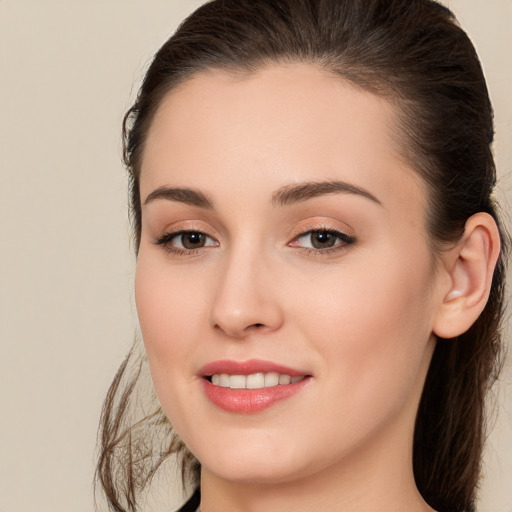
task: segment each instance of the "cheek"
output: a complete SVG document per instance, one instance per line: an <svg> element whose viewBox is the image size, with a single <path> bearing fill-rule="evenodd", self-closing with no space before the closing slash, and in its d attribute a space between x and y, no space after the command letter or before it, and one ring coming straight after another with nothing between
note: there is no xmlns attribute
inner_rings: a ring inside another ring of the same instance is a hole
<svg viewBox="0 0 512 512"><path fill-rule="evenodd" d="M293 314L300 322L300 330L308 333L308 338L314 341L322 366L322 371L342 396L353 404L349 409L355 408L376 407L392 400L399 404L404 401L419 375L431 334L430 302L428 290L432 278L428 256L424 253L417 253L414 266L407 261L401 261L396 254L387 258L383 252L378 262L372 258L361 258L360 264L347 266L347 273L341 270L332 275L302 284L302 288L309 291L302 304L296 303L297 311Z"/></svg>
<svg viewBox="0 0 512 512"><path fill-rule="evenodd" d="M150 371L155 391L161 405L176 431L186 433L197 415L196 402L191 394L197 383L193 382L195 373L192 363L200 338L198 331L204 300L201 300L201 290L196 289L198 283L190 278L187 271L170 272L168 266L154 258L147 258L141 251L137 264L135 287L135 294L138 316Z"/></svg>
<svg viewBox="0 0 512 512"><path fill-rule="evenodd" d="M197 272L187 267L171 267L164 256L147 255L141 250L137 263L135 285L135 296L138 315L143 333L148 342L148 348L158 350L158 346L163 349L170 344L179 345L180 340L190 339L183 330L190 331L196 331L199 317L198 313L204 309L205 301L206 283ZM182 333L182 336L170 336L174 334Z"/></svg>
<svg viewBox="0 0 512 512"><path fill-rule="evenodd" d="M204 315L204 297L201 290L196 288L198 283L188 275L186 271L170 272L168 266L154 258L147 258L141 251L137 264L135 287L135 296L139 321L150 368L157 393L160 399L165 399L159 391L175 386L180 375L194 375L192 369L188 368L192 360L191 355L200 339L198 328Z"/></svg>

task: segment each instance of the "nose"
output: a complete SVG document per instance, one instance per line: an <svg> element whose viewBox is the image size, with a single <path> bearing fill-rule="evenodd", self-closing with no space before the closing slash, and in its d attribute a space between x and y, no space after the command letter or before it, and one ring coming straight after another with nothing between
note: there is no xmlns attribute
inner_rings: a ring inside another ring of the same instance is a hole
<svg viewBox="0 0 512 512"><path fill-rule="evenodd" d="M218 275L217 285L211 310L211 324L213 328L232 338L241 339L255 333L267 333L275 331L281 327L283 320L283 314L277 291L277 282L273 277L273 273L264 258L254 250L240 250L228 256Z"/></svg>

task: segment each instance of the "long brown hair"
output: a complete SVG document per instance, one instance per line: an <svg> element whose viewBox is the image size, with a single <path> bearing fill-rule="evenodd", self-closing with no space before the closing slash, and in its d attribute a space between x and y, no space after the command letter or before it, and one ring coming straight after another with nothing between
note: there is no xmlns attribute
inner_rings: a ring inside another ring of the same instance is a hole
<svg viewBox="0 0 512 512"><path fill-rule="evenodd" d="M157 53L148 70L134 106L126 114L123 127L124 157L131 181L131 212L136 250L140 242L141 210L139 187L140 165L149 126L162 99L170 90L199 72L213 69L255 71L271 63L309 62L375 94L383 95L396 105L400 120L398 136L404 157L428 186L428 226L434 255L445 243L458 241L463 232L466 220L476 212L488 212L500 224L492 194L497 178L491 147L493 139L493 114L483 73L473 45L448 9L431 0L212 0L195 11ZM504 269L507 240L501 227L503 249L494 274L490 297L483 313L469 330L454 340L438 340L417 414L413 453L414 473L418 489L429 504L438 511L474 511L485 431L485 398L500 369L500 328L504 307ZM181 454L183 473L198 477L199 465L178 439L155 400L134 419L133 404L140 400L139 385L145 362L135 346L116 376L105 401L101 423L97 476L113 511L138 511L137 500L159 467L172 454Z"/></svg>

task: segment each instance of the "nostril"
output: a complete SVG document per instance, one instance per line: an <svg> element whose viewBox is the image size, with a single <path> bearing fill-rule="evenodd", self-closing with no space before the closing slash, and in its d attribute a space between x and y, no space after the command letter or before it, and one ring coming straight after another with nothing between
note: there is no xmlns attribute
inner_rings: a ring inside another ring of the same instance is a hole
<svg viewBox="0 0 512 512"><path fill-rule="evenodd" d="M243 330L244 333L247 334L253 331L260 331L264 329L265 328L265 324L263 323L253 323L255 324L250 324L246 326Z"/></svg>

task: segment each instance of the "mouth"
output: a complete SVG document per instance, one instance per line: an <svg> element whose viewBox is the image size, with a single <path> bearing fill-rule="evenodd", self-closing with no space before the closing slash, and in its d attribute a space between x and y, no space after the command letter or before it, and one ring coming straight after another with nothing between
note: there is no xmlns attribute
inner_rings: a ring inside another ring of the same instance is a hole
<svg viewBox="0 0 512 512"><path fill-rule="evenodd" d="M282 374L275 372L270 372L266 373L260 372L247 375L232 375L224 373L218 373L205 377L210 382L216 386L233 389L259 389L292 384L299 382L306 378L306 375L298 376L293 377L287 374Z"/></svg>
<svg viewBox="0 0 512 512"><path fill-rule="evenodd" d="M306 372L266 361L256 360L240 362L226 360L211 363L203 367L200 372L204 384L203 388L207 398L216 406L230 413L257 413L272 406L301 392L312 379L312 375Z"/></svg>

